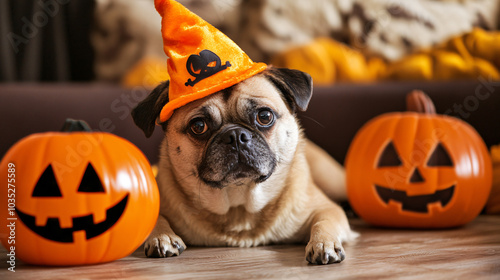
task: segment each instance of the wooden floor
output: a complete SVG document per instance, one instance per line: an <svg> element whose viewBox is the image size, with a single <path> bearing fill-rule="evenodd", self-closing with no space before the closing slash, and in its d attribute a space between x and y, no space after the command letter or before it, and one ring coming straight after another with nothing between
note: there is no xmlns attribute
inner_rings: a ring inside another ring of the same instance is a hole
<svg viewBox="0 0 500 280"><path fill-rule="evenodd" d="M346 246L347 259L342 263L323 266L308 265L304 258L304 245L271 246L252 248L189 248L179 257L163 259L147 259L140 248L130 256L110 263L88 266L55 268L31 266L18 261L15 273L7 271L6 250L0 250L0 279L161 279L287 279L424 279L428 280L441 279L500 279L500 216L482 216L466 226L458 229L429 231L399 230L372 228L358 220L350 221L354 229L361 233L358 243Z"/></svg>

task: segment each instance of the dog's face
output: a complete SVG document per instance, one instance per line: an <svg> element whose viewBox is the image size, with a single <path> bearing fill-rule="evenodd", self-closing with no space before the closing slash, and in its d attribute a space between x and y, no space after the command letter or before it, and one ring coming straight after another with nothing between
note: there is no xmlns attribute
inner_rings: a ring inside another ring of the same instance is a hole
<svg viewBox="0 0 500 280"><path fill-rule="evenodd" d="M176 110L170 119L163 125L166 137L161 152L163 158L169 161L168 167L179 184L189 193L199 195L201 191L210 193L210 189L223 189L229 187L252 186L281 180L294 156L301 132L295 116L295 110L305 110L311 96L311 79L307 74L294 70L270 68L263 72L222 91L188 104ZM168 86L164 84L159 87L135 109L133 114L135 122L148 134L152 133L154 122L167 98Z"/></svg>

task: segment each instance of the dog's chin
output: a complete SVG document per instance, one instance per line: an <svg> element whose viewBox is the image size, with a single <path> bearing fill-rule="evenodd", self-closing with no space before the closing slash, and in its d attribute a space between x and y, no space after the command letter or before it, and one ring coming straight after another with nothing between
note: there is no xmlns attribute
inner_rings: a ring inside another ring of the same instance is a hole
<svg viewBox="0 0 500 280"><path fill-rule="evenodd" d="M254 183L255 184L265 182L272 174L274 170L264 175L253 169L251 167L243 166L244 167L239 167L232 170L226 174L222 175L223 179L221 180L215 181L208 178L201 178L202 181L207 185L213 188L222 189L226 187L233 186L237 187L247 185Z"/></svg>

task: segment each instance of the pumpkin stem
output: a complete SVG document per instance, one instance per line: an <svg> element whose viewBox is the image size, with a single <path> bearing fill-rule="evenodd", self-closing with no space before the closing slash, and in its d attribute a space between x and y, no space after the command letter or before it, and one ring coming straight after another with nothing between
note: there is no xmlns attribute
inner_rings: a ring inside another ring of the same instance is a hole
<svg viewBox="0 0 500 280"><path fill-rule="evenodd" d="M63 132L73 132L82 131L91 132L91 128L90 127L85 121L81 120L76 120L69 118L67 118L61 130Z"/></svg>
<svg viewBox="0 0 500 280"><path fill-rule="evenodd" d="M407 93L406 100L407 110L416 112L420 113L431 114L436 114L436 110L434 105L432 101L429 96L424 93L423 91L417 90L413 90L413 91L408 94Z"/></svg>

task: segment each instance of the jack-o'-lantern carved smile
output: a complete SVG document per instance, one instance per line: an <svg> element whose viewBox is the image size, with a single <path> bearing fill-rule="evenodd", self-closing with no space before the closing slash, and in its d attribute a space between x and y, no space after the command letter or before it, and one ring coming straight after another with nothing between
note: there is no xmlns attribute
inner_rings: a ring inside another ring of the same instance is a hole
<svg viewBox="0 0 500 280"><path fill-rule="evenodd" d="M431 194L408 196L406 191L398 190L375 184L375 188L378 195L387 205L390 200L402 204L402 210L421 213L428 213L428 204L440 202L442 208L448 205L453 196L455 188L454 184L445 189L438 190ZM426 168L453 167L453 163L446 149L440 144L438 144L430 156ZM401 166L402 162L392 142L390 142L383 151L378 163L378 168L389 167L394 167ZM420 184L425 182L425 180L421 174L417 166L412 173L409 179L409 184Z"/></svg>
<svg viewBox="0 0 500 280"><path fill-rule="evenodd" d="M36 217L28 214L18 209L16 211L21 221L31 230L37 234L45 238L53 241L66 243L73 242L73 233L77 231L85 231L87 240L96 237L109 230L119 219L122 215L128 202L129 194L126 194L124 198L117 203L106 210L106 219L98 223L94 223L93 214L72 217L72 227L66 228L61 227L58 217L48 217L46 225L40 226L36 224ZM38 181L32 193L32 197L59 197L63 199L51 165L49 165L45 170ZM81 181L78 191L80 193L104 193L105 191L99 178L91 164L89 163Z"/></svg>
<svg viewBox="0 0 500 280"><path fill-rule="evenodd" d="M454 185L444 190L437 191L433 194L428 195L408 196L405 191L400 191L375 185L377 193L382 200L387 204L391 200L402 204L402 209L405 211L410 211L414 212L427 213L428 211L427 205L431 203L440 202L443 209L447 205L453 196L454 191L455 187Z"/></svg>

